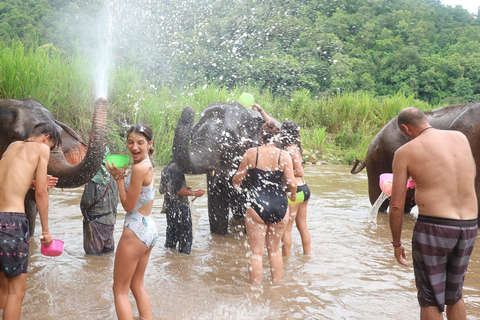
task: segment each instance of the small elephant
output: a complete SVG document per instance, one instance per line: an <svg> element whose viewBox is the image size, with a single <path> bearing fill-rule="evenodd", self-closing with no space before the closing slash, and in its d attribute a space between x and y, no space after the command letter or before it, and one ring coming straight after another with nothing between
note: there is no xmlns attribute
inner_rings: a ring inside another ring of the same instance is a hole
<svg viewBox="0 0 480 320"><path fill-rule="evenodd" d="M81 139L79 135L66 125L54 119L50 111L35 99L24 99L20 100L8 99L0 100L0 158L10 143L28 138L28 136L34 125L40 122L48 122L54 124L61 134L62 145L51 152L48 167L48 173L58 178L57 188L73 188L83 185L93 177L100 168L104 155L106 142L107 112L107 101L101 97L95 103L90 140L88 145ZM29 223L30 235L34 235L35 221L37 212L34 191L30 190L26 195L25 204L25 210Z"/></svg>
<svg viewBox="0 0 480 320"><path fill-rule="evenodd" d="M208 205L209 219L211 232L225 235L228 231L228 221L230 209L234 216L243 217L246 209L245 204L246 200L244 192L240 192L233 188L231 181L246 150L251 147L259 144L261 127L265 122L258 112L244 107L236 102L231 103L217 103L211 104L205 108L196 124L194 126L194 111L192 107L188 106L184 108L177 125L173 142L172 155L175 162L184 174L207 174ZM279 125L278 121L272 119Z"/></svg>
<svg viewBox="0 0 480 320"><path fill-rule="evenodd" d="M371 142L366 157L359 167L359 160L357 160L350 173L355 174L367 167L369 198L372 206L382 192L379 186L379 176L383 173L391 173L394 154L396 150L408 141L406 137L402 135L397 124L397 117L395 117L381 129ZM425 112L431 126L438 129L451 130L455 130L460 131L465 134L470 144L477 168L477 172L479 172L480 164L480 100L469 104L457 105L444 107ZM408 190L405 205L405 211L409 213L415 205L414 190ZM480 209L480 175L477 174L475 181L475 187ZM380 207L380 211L386 212L389 203L388 198Z"/></svg>

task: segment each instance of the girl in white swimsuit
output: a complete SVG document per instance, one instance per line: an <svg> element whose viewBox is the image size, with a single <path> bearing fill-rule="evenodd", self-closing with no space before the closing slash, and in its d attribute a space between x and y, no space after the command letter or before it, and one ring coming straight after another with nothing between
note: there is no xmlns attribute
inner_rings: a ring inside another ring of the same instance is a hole
<svg viewBox="0 0 480 320"><path fill-rule="evenodd" d="M151 306L149 297L144 286L144 276L150 255L158 237L155 223L151 215L153 206L154 192L154 185L153 166L150 158L153 153L153 132L149 127L142 125L134 125L127 130L127 147L131 154L134 164L126 177L126 167L118 168L107 163L107 168L117 181L119 192L119 197L123 207L127 213L125 217L123 232L117 246L114 267L114 280L113 289L116 311L118 319L134 319L128 296L130 289L135 298L141 319L152 319Z"/></svg>

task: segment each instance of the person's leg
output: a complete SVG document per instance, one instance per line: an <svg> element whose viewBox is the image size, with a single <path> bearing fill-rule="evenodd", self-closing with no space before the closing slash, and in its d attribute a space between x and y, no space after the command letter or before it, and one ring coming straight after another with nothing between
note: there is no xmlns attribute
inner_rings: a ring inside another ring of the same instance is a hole
<svg viewBox="0 0 480 320"><path fill-rule="evenodd" d="M144 286L144 276L145 272L149 259L153 246L152 246L141 256L139 260L131 282L130 287L135 298L139 312L140 319L152 320L151 304L149 296Z"/></svg>
<svg viewBox="0 0 480 320"><path fill-rule="evenodd" d="M6 278L5 277L4 272L0 272L0 308L2 311L5 307L5 302L7 298L8 292L8 282Z"/></svg>
<svg viewBox="0 0 480 320"><path fill-rule="evenodd" d="M8 294L6 299L5 304L3 315L3 319L13 320L20 319L22 303L26 292L26 280L27 274L23 273L18 276L10 278L7 278L8 286Z"/></svg>
<svg viewBox="0 0 480 320"><path fill-rule="evenodd" d="M119 320L127 319L131 320L133 317L128 297L131 282L140 258L146 252L146 247L144 243L139 240L132 230L124 227L123 232L118 244L114 265L114 282L113 286L114 300L117 316Z"/></svg>
<svg viewBox="0 0 480 320"><path fill-rule="evenodd" d="M103 229L105 233L105 238L103 251L101 252L106 253L110 253L114 252L115 248L114 233L114 225L103 225Z"/></svg>
<svg viewBox="0 0 480 320"><path fill-rule="evenodd" d="M307 227L307 214L308 200L305 202L300 203L298 209L296 217L296 226L299 231L301 237L303 249L303 253L306 255L309 255L311 251L311 237L309 231Z"/></svg>
<svg viewBox="0 0 480 320"><path fill-rule="evenodd" d="M97 222L93 221L87 222L84 221L84 249L87 254L97 255L101 255L103 250L103 241L101 224Z"/></svg>
<svg viewBox="0 0 480 320"><path fill-rule="evenodd" d="M446 309L447 319L450 320L465 320L466 318L466 309L465 304L463 298L451 305L447 305Z"/></svg>
<svg viewBox="0 0 480 320"><path fill-rule="evenodd" d="M443 313L439 311L438 307L434 306L429 306L427 307L421 307L420 319L423 320L443 320Z"/></svg>
<svg viewBox="0 0 480 320"><path fill-rule="evenodd" d="M192 235L192 222L190 210L188 204L182 204L181 211L179 214L178 238L179 242L178 248L180 253L190 254L191 250L193 236Z"/></svg>
<svg viewBox="0 0 480 320"><path fill-rule="evenodd" d="M176 238L175 221L174 223L175 217L175 208L173 202L172 202L167 205L166 210L166 218L167 222L166 233L165 247L168 248L175 248L177 243Z"/></svg>
<svg viewBox="0 0 480 320"><path fill-rule="evenodd" d="M292 231L294 222L296 217L299 204L292 204L294 205L289 204L288 209L290 213L288 222L286 228L282 237L283 246L282 247L282 255L287 257L290 256L291 249L292 245Z"/></svg>
<svg viewBox="0 0 480 320"><path fill-rule="evenodd" d="M266 240L271 272L272 279L274 282L281 281L283 273L283 260L280 248L280 241L284 232L286 227L289 220L289 215L288 210L286 214L282 221L276 224L269 224L267 228Z"/></svg>
<svg viewBox="0 0 480 320"><path fill-rule="evenodd" d="M249 207L247 209L245 222L246 226L248 242L251 250L251 254L249 262L249 273L250 281L254 284L261 284L262 274L263 272L262 259L264 251L265 239L265 234L267 227L263 221L253 209Z"/></svg>

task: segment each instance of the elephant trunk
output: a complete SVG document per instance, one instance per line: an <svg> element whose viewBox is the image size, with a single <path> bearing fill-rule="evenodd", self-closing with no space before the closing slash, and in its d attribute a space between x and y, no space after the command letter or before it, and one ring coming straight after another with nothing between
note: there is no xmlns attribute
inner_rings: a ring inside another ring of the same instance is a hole
<svg viewBox="0 0 480 320"><path fill-rule="evenodd" d="M91 133L87 153L81 162L75 165L70 165L67 161L61 149L58 148L51 152L48 168L48 173L59 178L56 187L63 188L72 188L80 186L91 180L100 168L104 158L106 142L107 116L107 100L103 98L99 98L95 103L95 108L92 123Z"/></svg>
<svg viewBox="0 0 480 320"><path fill-rule="evenodd" d="M214 151L216 147L212 139L208 137L196 137L191 147L192 130L194 119L194 111L191 106L187 106L183 110L177 126L175 132L173 143L172 154L173 159L177 165L184 174L203 174L215 169L218 161L209 157Z"/></svg>

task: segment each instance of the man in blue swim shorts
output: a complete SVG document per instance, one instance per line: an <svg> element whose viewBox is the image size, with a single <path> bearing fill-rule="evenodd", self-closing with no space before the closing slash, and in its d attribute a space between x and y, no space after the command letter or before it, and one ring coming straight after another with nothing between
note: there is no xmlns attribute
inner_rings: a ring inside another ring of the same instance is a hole
<svg viewBox="0 0 480 320"><path fill-rule="evenodd" d="M396 151L393 161L393 184L390 204L389 219L392 234L395 257L400 264L407 266L405 251L401 240L407 179L411 176L415 182L415 198L419 214L413 232L412 242L414 270L419 304L421 308L421 319L443 319L443 313L446 304L446 314L448 319L466 319L466 310L462 292L466 272L477 234L478 227L477 218L478 208L475 187L476 168L469 142L463 133L456 131L438 130L431 127L424 113L418 108L407 108L402 111L397 118L398 127L404 136L411 140Z"/></svg>
<svg viewBox="0 0 480 320"><path fill-rule="evenodd" d="M48 212L47 167L51 150L61 144L61 136L52 123L40 123L35 125L28 139L11 143L3 154L0 163L0 219L0 306L3 310L3 319L20 319L22 303L26 290L26 278L29 250L29 228L25 212L24 203L25 196L35 178L35 199L40 218L42 230L42 243L49 245L52 240L48 227Z"/></svg>

